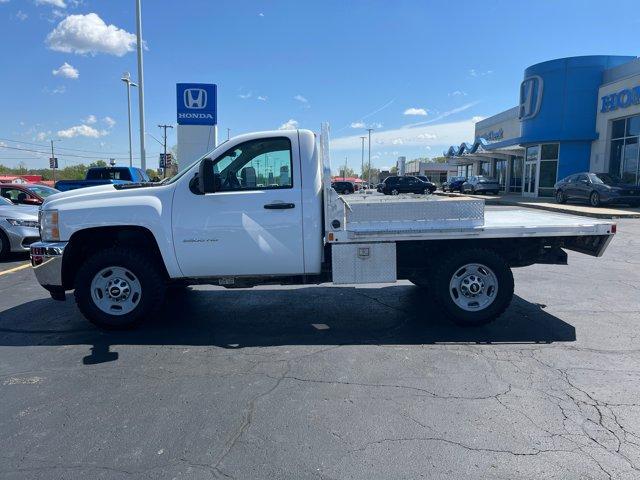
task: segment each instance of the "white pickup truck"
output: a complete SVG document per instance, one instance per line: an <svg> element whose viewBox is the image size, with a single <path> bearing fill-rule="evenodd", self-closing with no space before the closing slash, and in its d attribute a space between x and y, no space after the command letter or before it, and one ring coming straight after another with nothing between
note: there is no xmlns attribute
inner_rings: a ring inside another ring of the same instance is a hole
<svg viewBox="0 0 640 480"><path fill-rule="evenodd" d="M543 212L520 210L484 211L484 201L469 198L411 194L389 197L374 194L341 196L331 189L327 127L319 137L309 130L277 131L248 134L231 139L191 165L166 184L105 185L48 196L40 211L41 242L31 246L31 261L38 281L57 300L64 300L66 291L74 289L77 305L86 318L102 328L128 328L153 317L161 308L168 286L206 283L232 288L244 288L264 284L383 283L405 278L428 290L450 319L464 325L481 325L497 317L508 307L513 295L512 268L538 263L567 264L565 248L600 257L615 233L614 223Z"/></svg>

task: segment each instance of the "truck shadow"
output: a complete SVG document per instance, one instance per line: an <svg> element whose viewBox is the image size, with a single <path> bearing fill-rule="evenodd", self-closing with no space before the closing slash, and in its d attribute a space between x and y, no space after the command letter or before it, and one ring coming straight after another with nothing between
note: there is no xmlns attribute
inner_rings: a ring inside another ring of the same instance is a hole
<svg viewBox="0 0 640 480"><path fill-rule="evenodd" d="M283 288L279 287L248 290L227 290L198 287L181 292L168 299L161 315L133 331L108 332L100 331L87 322L77 311L72 295L67 294L67 302L59 303L47 298L28 302L2 312L0 316L0 346L35 346L91 345L91 354L82 360L86 365L117 360L118 353L110 351L113 345L165 345L210 346L232 349L294 345L333 345L470 343L474 344L571 342L576 340L575 327L544 311L545 306L531 303L517 296L505 314L492 324L475 328L462 328L451 323L433 304L420 288L410 285L398 285L380 288L326 287Z"/></svg>

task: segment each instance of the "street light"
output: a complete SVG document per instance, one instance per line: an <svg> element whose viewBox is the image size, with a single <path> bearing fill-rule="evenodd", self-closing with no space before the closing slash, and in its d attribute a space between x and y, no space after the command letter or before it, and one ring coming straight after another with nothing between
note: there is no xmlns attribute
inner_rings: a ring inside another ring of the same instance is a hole
<svg viewBox="0 0 640 480"><path fill-rule="evenodd" d="M56 158L54 152L54 141L62 141L59 139L52 139L50 140L51 148L51 162L50 160L52 171L52 176L54 184L55 184L56 178L56 172L55 174L56 166Z"/></svg>
<svg viewBox="0 0 640 480"><path fill-rule="evenodd" d="M131 87L137 87L137 84L131 81L130 74L129 72L125 72L122 77L121 80L126 84L127 96L128 120L129 147L130 168L132 165L132 143L131 120L131 113L130 90Z"/></svg>
<svg viewBox="0 0 640 480"><path fill-rule="evenodd" d="M371 184L371 132L374 130L371 128L367 128L369 138L368 141L368 179L369 187Z"/></svg>
<svg viewBox="0 0 640 480"><path fill-rule="evenodd" d="M362 143L362 147L361 166L361 177L363 181L364 179L364 143L366 138L365 136L361 136Z"/></svg>

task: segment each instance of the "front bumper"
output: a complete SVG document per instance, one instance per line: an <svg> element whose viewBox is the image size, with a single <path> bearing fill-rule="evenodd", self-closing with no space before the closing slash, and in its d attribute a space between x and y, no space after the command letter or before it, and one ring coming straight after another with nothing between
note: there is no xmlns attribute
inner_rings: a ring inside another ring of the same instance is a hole
<svg viewBox="0 0 640 480"><path fill-rule="evenodd" d="M2 229L6 234L9 240L11 252L28 252L30 249L30 245L39 239L39 232L38 228L19 226L10 226L7 228Z"/></svg>
<svg viewBox="0 0 640 480"><path fill-rule="evenodd" d="M53 294L63 290L62 269L63 255L67 242L36 242L31 245L30 252L31 263L36 277L39 283Z"/></svg>

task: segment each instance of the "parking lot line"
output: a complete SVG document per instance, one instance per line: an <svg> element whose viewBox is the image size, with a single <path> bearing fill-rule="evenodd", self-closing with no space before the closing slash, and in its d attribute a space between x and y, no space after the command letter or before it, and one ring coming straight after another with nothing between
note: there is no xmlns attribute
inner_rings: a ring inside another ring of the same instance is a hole
<svg viewBox="0 0 640 480"><path fill-rule="evenodd" d="M30 267L30 263L25 263L27 264L20 265L16 267L7 270L1 271L0 272L0 276L16 272L27 268Z"/></svg>

